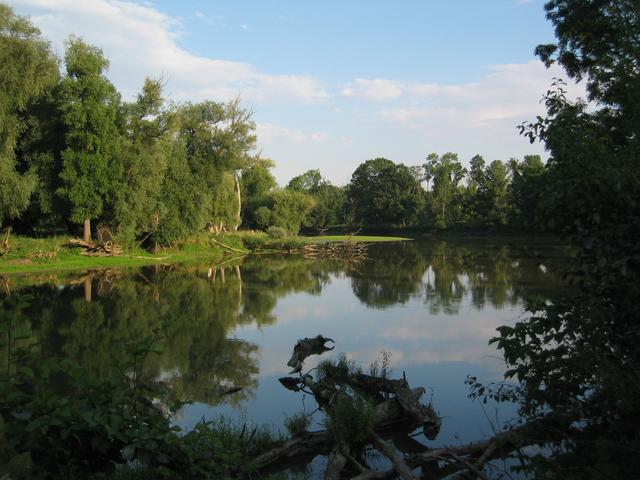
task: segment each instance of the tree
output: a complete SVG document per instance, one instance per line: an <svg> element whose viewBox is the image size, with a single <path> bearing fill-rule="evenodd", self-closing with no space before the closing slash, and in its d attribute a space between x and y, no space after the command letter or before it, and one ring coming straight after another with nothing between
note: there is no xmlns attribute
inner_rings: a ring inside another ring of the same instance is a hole
<svg viewBox="0 0 640 480"><path fill-rule="evenodd" d="M310 192L315 192L324 184L328 183L322 176L318 169L314 169L292 178L287 186L287 188L294 190Z"/></svg>
<svg viewBox="0 0 640 480"><path fill-rule="evenodd" d="M315 205L315 201L312 196L302 192L288 189L279 189L272 192L268 195L267 204L257 209L256 214L256 221L259 227L265 229L270 226L275 226L283 228L289 233L294 235L298 233L307 216Z"/></svg>
<svg viewBox="0 0 640 480"><path fill-rule="evenodd" d="M439 157L435 152L427 156L427 161L424 165L427 179L432 180L433 184L431 199L433 214L435 218L435 224L440 228L451 226L461 217L460 183L466 175L467 171L462 166L458 159L458 155L450 152Z"/></svg>
<svg viewBox="0 0 640 480"><path fill-rule="evenodd" d="M352 175L350 184L347 189L347 195L353 209L355 220L370 225L390 224L405 227L416 221L424 199L424 191L408 167L402 164L396 164L390 160L383 158L375 158L367 161L359 165Z"/></svg>
<svg viewBox="0 0 640 480"><path fill-rule="evenodd" d="M137 238L144 240L152 235L159 227L165 209L162 203L162 189L168 166L168 145L171 141L166 135L168 130L167 117L162 110L164 101L162 94L162 83L157 80L146 79L141 92L135 102L128 103L123 106L124 116L124 129L120 154L125 174L122 183L117 192L114 220L121 240L130 241Z"/></svg>
<svg viewBox="0 0 640 480"><path fill-rule="evenodd" d="M208 101L197 104L188 103L178 108L176 112L179 124L178 139L185 143L189 166L207 199L204 203L206 221L214 232L227 228L237 229L241 220L241 197L239 172L254 160L250 153L254 149L256 138L254 134L255 125L251 118L251 112L241 108L237 99L225 104Z"/></svg>
<svg viewBox="0 0 640 480"><path fill-rule="evenodd" d="M530 423L542 420L553 428L536 429L548 453L533 458L537 476L548 478L625 478L634 476L640 466L639 458L632 454L640 448L640 436L635 425L640 413L640 390L637 375L640 364L637 300L640 296L640 180L639 174L640 144L640 4L631 0L610 1L555 0L546 2L547 17L553 22L558 43L538 46L537 52L547 64L558 62L573 79L585 78L591 106L582 101L568 102L562 81L556 81L545 97L547 116L522 127L522 132L532 140L542 140L551 155L545 180L545 214L556 231L573 243L577 251L570 274L577 291L571 296L546 304L529 306L531 317L512 326L501 327L495 341L503 351L508 365L507 377L519 379L520 385L501 398L518 401L522 418Z"/></svg>
<svg viewBox="0 0 640 480"><path fill-rule="evenodd" d="M86 242L91 241L91 220L99 217L107 207L112 207L122 174L116 152L119 140L118 121L120 98L115 88L105 76L109 63L99 48L87 44L78 38L71 37L66 43L65 62L67 74L60 84L60 113L66 128L66 148L63 153L63 167L60 176L63 181L58 193L70 204L71 221L85 225L83 237Z"/></svg>
<svg viewBox="0 0 640 480"><path fill-rule="evenodd" d="M521 163L516 159L511 159L509 163L509 167L511 171L511 183L509 187L509 193L512 205L512 222L519 226L523 226L527 228L542 228L543 224L542 217L542 202L546 179L545 176L546 172L544 164L538 155L526 155Z"/></svg>
<svg viewBox="0 0 640 480"><path fill-rule="evenodd" d="M258 209L267 205L269 193L277 187L277 183L273 175L270 170L275 165L272 160L256 158L254 162L249 166L242 170L241 177L241 189L244 196L244 200L242 204L242 212L243 226L250 228L258 228L258 223L256 213ZM263 220L262 223L268 222L268 220Z"/></svg>
<svg viewBox="0 0 640 480"><path fill-rule="evenodd" d="M484 182L478 193L483 200L484 208L485 209L484 216L486 223L490 225L502 225L506 224L508 217L508 199L509 173L506 165L501 160L494 160L486 169L484 177Z"/></svg>
<svg viewBox="0 0 640 480"><path fill-rule="evenodd" d="M486 166L484 158L480 155L475 155L470 161L470 167L469 174L468 187L472 194L475 194L478 190L485 182L485 168Z"/></svg>
<svg viewBox="0 0 640 480"><path fill-rule="evenodd" d="M194 174L189 164L187 146L185 140L179 137L177 127L173 124L168 133L169 138L176 137L174 141L168 142L165 146L168 160L166 172L160 190L159 215L157 226L149 237L154 246L160 245L165 246L170 245L203 228L207 220L208 207L211 197L202 187L202 183Z"/></svg>
<svg viewBox="0 0 640 480"><path fill-rule="evenodd" d="M345 194L342 188L334 186L327 180L322 177L319 170L308 170L301 175L294 177L289 183L287 187L289 189L303 192L312 196L316 203L315 207L310 211L305 220L304 226L316 229L336 224L344 220L344 212Z"/></svg>
<svg viewBox="0 0 640 480"><path fill-rule="evenodd" d="M17 169L18 158L16 148L21 136L28 127L27 117L29 108L54 86L59 77L58 64L50 48L49 43L40 36L40 31L32 25L28 19L15 15L10 7L0 3L0 226L5 220L16 218L26 209L37 184L35 171L27 169L28 165L21 169Z"/></svg>

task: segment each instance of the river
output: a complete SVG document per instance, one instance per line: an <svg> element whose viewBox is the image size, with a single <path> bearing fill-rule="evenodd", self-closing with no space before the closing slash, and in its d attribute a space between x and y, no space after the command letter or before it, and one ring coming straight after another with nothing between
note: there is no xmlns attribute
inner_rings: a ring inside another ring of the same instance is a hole
<svg viewBox="0 0 640 480"><path fill-rule="evenodd" d="M53 272L40 275L5 277L0 294L27 297L29 306L11 321L13 349L26 346L43 358L60 355L82 363L97 375L105 373L130 344L153 336L164 352L147 355L144 374L148 379L163 379L169 384L174 398L191 401L179 411L174 422L188 430L199 421L224 415L239 421L268 424L279 430L285 417L304 410L310 413L315 407L312 399L284 389L277 380L291 369L285 365L298 338L322 334L335 340L335 350L320 358L332 358L341 353L364 367L387 358L394 375L405 375L412 386L425 386L428 399L443 418L442 429L433 445L462 443L486 437L515 415L513 406L470 401L465 380L469 374L486 383L501 380L505 364L495 346L488 343L500 325L511 324L524 317L523 306L529 300L548 300L566 288L560 277L568 254L567 249L545 243L525 243L521 241L435 240L371 244L366 261L304 259L299 256L271 255L232 259L223 264L165 265L133 269L72 273ZM304 366L313 368L319 357L311 357ZM316 427L322 419L316 414Z"/></svg>

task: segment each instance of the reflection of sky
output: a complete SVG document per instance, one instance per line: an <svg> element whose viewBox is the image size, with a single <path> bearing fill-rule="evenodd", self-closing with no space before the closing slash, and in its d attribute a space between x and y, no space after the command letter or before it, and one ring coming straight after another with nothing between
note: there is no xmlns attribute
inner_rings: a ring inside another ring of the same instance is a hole
<svg viewBox="0 0 640 480"><path fill-rule="evenodd" d="M335 275L319 296L302 293L292 294L280 299L273 313L278 319L275 324L258 328L254 324L237 327L232 335L260 346L259 362L260 376L255 397L244 404L241 412L226 405L213 409L203 404L186 406L180 424L190 426L204 417L209 418L221 413L233 416L244 415L248 420L280 426L285 415L290 415L303 408L302 395L285 390L276 379L290 371L286 364L296 340L321 333L336 340L336 351L321 357L310 357L304 365L310 368L321 358L331 358L343 352L365 367L380 357L382 351L390 352L393 374L400 375L405 371L410 385L427 387L426 401L430 399L443 418L443 429L436 443L454 443L478 439L491 434L491 423L496 423L495 407L472 402L467 397L469 390L463 381L471 374L486 382L501 379L503 362L494 346L488 346L488 340L496 334L496 327L514 322L521 313L521 305L498 309L487 303L481 311L472 305L469 292L465 294L456 314L431 314L420 296L415 296L404 304L382 309L373 309L360 302L352 292L351 279ZM501 406L497 421L502 422L513 414L513 407ZM315 408L312 399L307 397L305 407L308 412Z"/></svg>

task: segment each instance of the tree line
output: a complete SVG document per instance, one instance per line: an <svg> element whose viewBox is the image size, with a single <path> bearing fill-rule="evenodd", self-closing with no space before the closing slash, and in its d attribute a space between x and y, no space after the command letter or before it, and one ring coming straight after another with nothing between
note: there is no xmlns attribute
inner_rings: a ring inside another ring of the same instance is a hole
<svg viewBox="0 0 640 480"><path fill-rule="evenodd" d="M85 240L90 240L93 221L106 225L123 241L142 240L166 245L199 229L237 229L240 223L240 171L255 161L255 127L250 114L237 100L224 103L210 102L176 104L163 98L163 80L146 79L136 100L127 103L106 76L109 63L102 51L72 36L65 43L64 61L60 62L53 54L50 45L28 19L15 15L8 6L0 4L0 216L0 223L11 222L16 229L29 232L74 229L83 224Z"/></svg>
<svg viewBox="0 0 640 480"><path fill-rule="evenodd" d="M106 75L110 63L100 49L72 36L66 41L64 59L55 58L49 43L27 18L16 15L8 6L0 4L0 201L0 225L9 225L20 233L35 234L82 231L87 242L98 225L105 226L123 244L169 245L199 231L236 231L239 227L268 230L280 235L297 234L301 228L316 230L335 225L442 228L505 225L532 227L539 215L539 185L546 169L538 156L528 156L522 161L495 161L486 166L481 156L473 157L470 170L463 167L456 154L429 155L423 165L408 167L383 158L370 159L358 166L346 188L333 185L314 169L293 178L285 188L279 188L271 170L275 163L256 154L255 124L250 113L237 99L229 102L175 103L164 98L162 79L146 79L135 101L125 101Z"/></svg>
<svg viewBox="0 0 640 480"><path fill-rule="evenodd" d="M243 226L266 229L274 225L294 233L301 227L316 230L339 224L367 227L423 228L430 229L493 227L508 226L528 229L541 228L543 224L543 188L545 183L546 167L539 155L529 155L520 160L513 158L507 163L497 160L487 164L481 155L471 158L469 169L465 168L455 153L429 154L423 165L409 166L383 158L367 160L358 166L346 187L336 187L323 177L318 169L313 169L293 178L284 189L277 190L275 178L270 173L271 163L263 161L254 164L241 175L246 199L243 212Z"/></svg>

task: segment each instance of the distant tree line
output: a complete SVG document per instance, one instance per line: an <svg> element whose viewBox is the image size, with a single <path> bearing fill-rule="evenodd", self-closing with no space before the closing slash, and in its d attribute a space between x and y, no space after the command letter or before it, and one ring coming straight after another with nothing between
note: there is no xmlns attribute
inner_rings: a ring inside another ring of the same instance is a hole
<svg viewBox="0 0 640 480"><path fill-rule="evenodd" d="M525 156L523 160L511 159L508 163L496 160L487 165L482 156L476 155L471 160L469 169L465 169L455 153L436 154L431 153L423 165L409 167L384 158L376 158L364 162L353 172L350 183L345 187L332 186L316 168L293 178L284 189L278 189L275 179L269 169L274 165L268 161L258 161L242 172L242 186L245 196L243 208L243 226L266 229L274 225L293 232L302 227L316 230L335 225L349 225L367 227L425 228L430 229L494 227L507 226L523 229L541 228L544 224L543 204L546 168L539 155Z"/></svg>
<svg viewBox="0 0 640 480"><path fill-rule="evenodd" d="M455 153L430 154L423 165L409 167L380 157L364 162L355 170L347 187L333 186L315 169L293 178L285 188L279 188L271 171L274 163L255 154L255 126L250 113L236 100L225 103L208 101L178 104L164 99L162 80L146 79L136 99L127 103L106 76L109 63L100 49L72 36L67 40L63 62L56 58L46 40L28 19L15 15L8 6L0 5L0 225L11 225L16 231L29 234L82 231L87 242L98 225L104 226L123 244L169 245L199 231L235 231L241 226L286 235L338 225L405 228L439 228L502 226L537 228L542 216L542 189L546 169L538 155L505 163L497 160L487 165L480 155L471 159L470 169L464 168Z"/></svg>

